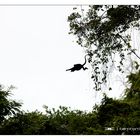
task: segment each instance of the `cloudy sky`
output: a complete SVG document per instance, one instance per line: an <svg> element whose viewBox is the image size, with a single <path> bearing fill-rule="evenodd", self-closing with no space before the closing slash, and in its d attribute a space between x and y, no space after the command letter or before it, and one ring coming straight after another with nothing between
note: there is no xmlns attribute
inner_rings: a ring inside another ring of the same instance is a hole
<svg viewBox="0 0 140 140"><path fill-rule="evenodd" d="M69 106L73 109L91 110L93 105L101 100L101 95L97 94L92 90L93 86L90 77L90 70L84 71L80 71L72 73L70 72L66 72L66 69L70 68L76 63L84 63L84 49L78 46L75 42L74 37L68 34L69 30L69 25L67 21L67 18L70 14L72 12L73 6L66 6L1 6L0 9L0 63L1 67L0 72L0 83L6 87L12 85L16 87L13 91L13 98L19 100L23 101L23 109L28 110L33 110L37 109L41 110L43 105L47 105L51 108L54 107L56 108L60 105L65 106ZM116 82L111 84L115 87L115 90L108 92L109 96L115 97L119 97L121 93L122 85Z"/></svg>

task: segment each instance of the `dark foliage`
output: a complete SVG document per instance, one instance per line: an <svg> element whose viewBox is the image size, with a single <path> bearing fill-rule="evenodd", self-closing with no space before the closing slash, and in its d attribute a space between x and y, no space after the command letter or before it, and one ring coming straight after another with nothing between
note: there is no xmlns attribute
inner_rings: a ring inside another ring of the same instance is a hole
<svg viewBox="0 0 140 140"><path fill-rule="evenodd" d="M138 5L114 5L116 6L110 5L90 5L87 11L81 8L81 11L78 10L80 9L74 8L74 12L68 17L69 27L70 25L70 31L69 33L74 35L78 44L86 49L85 53L89 56L89 63L91 64L92 70L92 74L91 78L93 79L95 86L94 84L94 89L98 91L101 90L103 84L107 82L108 75L110 74L110 69L114 70L113 69L112 67L117 67L118 71L123 73L125 72L124 68L125 64L125 60L129 57L127 56L132 54L135 55L140 61L140 57L136 52L136 51L133 47L130 42L131 40L131 35L130 31L132 28L139 29L140 10L140 6Z"/></svg>
<svg viewBox="0 0 140 140"><path fill-rule="evenodd" d="M22 111L16 112L13 114L9 115L5 114L5 115L1 113L1 118L3 118L2 122L0 125L0 134L13 135L117 135L126 134L133 135L140 134L140 128L139 130L140 122L140 107L139 109L140 102L139 93L134 91L139 87L137 82L140 80L140 72L136 72L138 73L133 73L128 76L128 80L130 83L130 88L126 89L125 96L121 99L115 100L117 99L110 98L105 94L100 104L94 106L92 111L87 113L83 111L77 110L72 110L69 108L60 106L58 110L52 109L48 109L48 107L44 106L46 113L44 114L38 111L30 112L26 112ZM3 101L3 98L0 98L0 102ZM12 108L8 111L10 111L14 108ZM7 108L6 104L4 107ZM5 100L8 102L10 100Z"/></svg>

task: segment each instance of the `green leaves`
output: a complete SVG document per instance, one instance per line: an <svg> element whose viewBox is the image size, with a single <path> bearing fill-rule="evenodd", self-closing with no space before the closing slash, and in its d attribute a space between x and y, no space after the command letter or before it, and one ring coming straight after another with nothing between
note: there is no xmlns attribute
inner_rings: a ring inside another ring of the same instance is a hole
<svg viewBox="0 0 140 140"><path fill-rule="evenodd" d="M21 111L19 107L20 105L19 103L13 100L9 100L8 98L10 90L7 92L1 89L0 92L0 117L1 121L0 126L0 134L13 135L104 135L119 135L123 133L131 135L136 134L140 134L139 130L132 131L127 129L132 128L138 128L140 124L140 85L140 70L136 73L132 73L128 76L129 88L126 89L125 96L120 99L114 99L109 97L104 93L101 103L93 106L93 110L91 112L87 112L79 110L71 110L71 108L61 106L57 109L53 108L49 110L48 106L44 106L46 113L44 113L37 111L29 112ZM104 128L114 128L109 131ZM99 68L96 65L96 71L97 73ZM137 65L137 61L133 64ZM104 74L107 71L103 70ZM128 128L124 130L122 130L123 128ZM111 90L111 87L108 89Z"/></svg>
<svg viewBox="0 0 140 140"><path fill-rule="evenodd" d="M11 93L9 92L11 92L11 88L13 89L13 87L11 87L6 91L2 89L4 88L1 86L0 89L0 123L2 123L4 121L6 117L11 116L20 111L19 108L20 110L21 105L22 104L13 100L9 100L8 96L9 97Z"/></svg>

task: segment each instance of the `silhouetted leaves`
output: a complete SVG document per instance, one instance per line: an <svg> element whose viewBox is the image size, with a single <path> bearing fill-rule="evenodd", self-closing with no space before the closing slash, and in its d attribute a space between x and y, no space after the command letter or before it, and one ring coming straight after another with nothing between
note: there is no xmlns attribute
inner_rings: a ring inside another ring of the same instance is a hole
<svg viewBox="0 0 140 140"><path fill-rule="evenodd" d="M124 73L123 66L124 66L124 62L127 57L127 54L131 54L132 53L140 59L139 57L131 47L130 43L131 37L129 33L127 31L131 28L139 28L140 10L140 6L138 5L114 5L116 6L110 5L90 5L88 10L84 11L78 11L78 7L69 17L68 15L68 20L70 27L70 34L72 34L76 36L77 43L82 47L86 48L86 52L89 56L89 62L91 65L93 70L92 73L92 78L95 84L94 88L98 91L99 90L101 90L101 85L107 82L107 74L109 74L109 69L114 65L112 64L118 65L118 71ZM119 65L115 62L113 58L117 55L121 59L119 60L117 58L117 62L119 61Z"/></svg>
<svg viewBox="0 0 140 140"><path fill-rule="evenodd" d="M2 123L6 117L11 116L18 112L20 112L21 103L17 102L13 100L11 100L8 98L11 94L11 90L13 89L13 86L9 87L8 90L4 90L3 86L0 86L0 123Z"/></svg>
<svg viewBox="0 0 140 140"><path fill-rule="evenodd" d="M61 106L57 109L54 108L50 109L44 105L45 113L40 112L36 110L36 111L30 112L20 111L22 110L16 111L15 109L19 104L12 100L12 105L14 108L9 107L9 110L5 113L0 112L1 113L0 134L13 135L113 135L111 134L117 135L121 135L122 133L127 134L135 135L136 134L140 134L140 130L138 129L140 125L140 94L139 90L140 80L140 72L138 71L137 73L133 73L128 76L128 81L131 87L126 89L125 96L121 99L115 99L111 98L104 94L103 98L100 104L94 106L92 111L88 112L77 110L71 110L71 108ZM0 102L2 106L1 110L5 110L3 109L10 105L5 103L11 102L7 97L9 94L3 90L1 90L1 94ZM10 111L13 110L12 114L8 112Z"/></svg>

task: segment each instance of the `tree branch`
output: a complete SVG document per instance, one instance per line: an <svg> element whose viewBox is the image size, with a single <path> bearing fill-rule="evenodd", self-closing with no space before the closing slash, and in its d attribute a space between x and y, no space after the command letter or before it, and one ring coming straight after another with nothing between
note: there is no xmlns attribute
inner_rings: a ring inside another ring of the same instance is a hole
<svg viewBox="0 0 140 140"><path fill-rule="evenodd" d="M129 50L136 56L138 56L136 57L140 59L140 57L136 54L134 50Z"/></svg>
<svg viewBox="0 0 140 140"><path fill-rule="evenodd" d="M140 55L139 57L134 50L130 49L131 52L139 59L140 59ZM126 45L128 45L128 44L124 39L123 37L118 34L116 34L120 36L119 37L123 40Z"/></svg>

